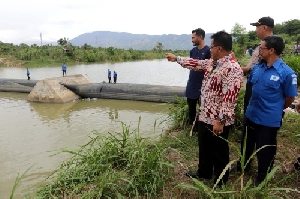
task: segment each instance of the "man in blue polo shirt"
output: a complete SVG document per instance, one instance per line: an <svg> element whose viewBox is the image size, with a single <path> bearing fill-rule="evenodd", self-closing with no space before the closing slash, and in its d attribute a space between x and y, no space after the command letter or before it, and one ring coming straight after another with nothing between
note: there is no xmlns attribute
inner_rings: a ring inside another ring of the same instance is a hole
<svg viewBox="0 0 300 199"><path fill-rule="evenodd" d="M204 74L204 72L202 71L198 71L190 70L189 77L189 78L187 82L185 93L186 98L187 96L187 100L189 111L189 124L193 124L195 120L196 114L196 107L199 100L201 87ZM192 31L192 40L193 46L196 46L191 50L190 51L190 58L198 59L202 60L206 59L210 59L211 55L210 52L210 48L206 45L205 44L204 40L205 36L205 32L203 29L199 28ZM195 127L197 126L196 124Z"/></svg>
<svg viewBox="0 0 300 199"><path fill-rule="evenodd" d="M256 145L256 150L266 145L269 145L257 152L258 168L258 172L255 183L256 186L263 182L267 174L272 168L276 152L276 136L281 124L283 110L291 105L297 95L297 75L292 69L283 62L280 56L284 48L284 40L280 37L275 35L266 37L263 39L259 48L259 54L262 60L254 66L248 79L248 83L252 84L252 94L245 114L247 126L247 136L246 145L248 150L254 149L254 145ZM250 158L249 153L246 153L245 162Z"/></svg>

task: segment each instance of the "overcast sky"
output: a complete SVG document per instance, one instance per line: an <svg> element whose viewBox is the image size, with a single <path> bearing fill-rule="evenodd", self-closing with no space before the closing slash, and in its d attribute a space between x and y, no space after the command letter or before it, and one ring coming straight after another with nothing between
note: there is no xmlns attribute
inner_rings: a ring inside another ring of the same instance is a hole
<svg viewBox="0 0 300 199"><path fill-rule="evenodd" d="M143 0L47 0L1 0L0 23L0 41L14 44L23 43L27 43L33 40L40 41L40 33L42 33L43 43L52 42L64 37L71 39L81 34L96 31L108 31L127 32L137 34L149 34L153 35L170 34L191 34L191 30L199 27L204 29L208 33L212 33L224 29L230 32L234 24L238 23L244 26L248 31L256 29L248 24L257 21L260 17L267 16L274 18L276 24L293 19L300 19L300 0L288 2L253 0L213 0L209 1L195 0L151 0L147 1Z"/></svg>

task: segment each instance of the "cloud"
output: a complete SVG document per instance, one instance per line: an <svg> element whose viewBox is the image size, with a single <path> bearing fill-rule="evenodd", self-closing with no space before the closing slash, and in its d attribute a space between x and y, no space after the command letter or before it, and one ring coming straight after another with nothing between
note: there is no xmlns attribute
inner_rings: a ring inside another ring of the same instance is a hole
<svg viewBox="0 0 300 199"><path fill-rule="evenodd" d="M255 30L249 23L256 21L263 16L270 16L274 18L276 23L281 23L288 20L297 19L299 11L298 6L292 6L284 4L280 4L280 10L287 10L284 15L280 12L274 12L279 9L278 4L265 3L257 0L253 0L243 6L239 6L238 1L230 0L226 1L216 0L213 2L203 2L198 0L182 1L181 2L156 0L149 1L127 0L111 0L107 1L91 0L84 1L80 0L52 0L52 2L32 0L9 0L1 2L0 23L0 41L12 43L25 43L33 40L38 41L41 32L44 41L52 41L56 42L59 38L66 37L70 39L84 33L96 31L108 31L127 32L137 34L149 34L153 35L170 34L190 34L193 29L200 27L204 29L207 33L212 33L224 29L229 32L235 23L241 24L248 30Z"/></svg>

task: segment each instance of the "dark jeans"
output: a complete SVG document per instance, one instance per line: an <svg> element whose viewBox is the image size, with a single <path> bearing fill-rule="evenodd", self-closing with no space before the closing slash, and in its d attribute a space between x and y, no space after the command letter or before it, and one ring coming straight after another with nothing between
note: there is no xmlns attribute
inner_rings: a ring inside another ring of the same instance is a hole
<svg viewBox="0 0 300 199"><path fill-rule="evenodd" d="M219 137L221 137L227 140L228 138L229 132L232 126L232 125L223 127L223 133L217 136L212 133L213 127L214 126L198 121L198 133L199 155L199 159L198 170L199 176L203 176L205 178L211 178L213 173L215 174L215 183L218 178L226 166L229 162L229 148L228 143L224 140ZM228 180L229 172L228 169L222 179L223 183L226 183Z"/></svg>
<svg viewBox="0 0 300 199"><path fill-rule="evenodd" d="M63 76L67 75L66 74L66 70L63 70Z"/></svg>
<svg viewBox="0 0 300 199"><path fill-rule="evenodd" d="M109 83L111 83L111 77L108 77Z"/></svg>
<svg viewBox="0 0 300 199"><path fill-rule="evenodd" d="M116 83L117 82L117 78L115 76L114 78L114 83Z"/></svg>
<svg viewBox="0 0 300 199"><path fill-rule="evenodd" d="M193 120L194 122L196 115L196 111L197 111L196 109L198 101L199 103L199 98L195 99L187 98L187 102L189 110L189 124L193 124Z"/></svg>
<svg viewBox="0 0 300 199"><path fill-rule="evenodd" d="M263 181L267 174L273 166L274 160L276 154L277 136L277 132L279 129L279 127L272 127L264 126L259 124L253 123L250 119L246 118L247 132L245 133L247 136L246 142L245 157L245 163L248 161L253 152L255 146L256 150L257 150L266 145L275 145L273 146L267 146L259 151L256 155L257 155L258 167L257 181L261 182L262 181ZM244 141L244 137L243 135L243 139Z"/></svg>
<svg viewBox="0 0 300 199"><path fill-rule="evenodd" d="M27 74L28 80L30 80L30 76L31 75Z"/></svg>

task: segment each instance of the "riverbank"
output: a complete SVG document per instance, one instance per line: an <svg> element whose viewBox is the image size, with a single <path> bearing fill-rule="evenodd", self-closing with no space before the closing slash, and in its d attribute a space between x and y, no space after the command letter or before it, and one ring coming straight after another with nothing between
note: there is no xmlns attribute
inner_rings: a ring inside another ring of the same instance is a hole
<svg viewBox="0 0 300 199"><path fill-rule="evenodd" d="M93 135L88 143L76 151L70 150L64 151L74 155L71 159L60 166L50 178L51 182L38 191L36 197L41 198L91 198L95 197L108 198L136 198L189 198L261 198L270 197L299 198L300 172L295 170L293 165L300 153L299 139L300 115L293 113L287 113L284 118L283 125L278 134L278 149L274 169L268 177L269 181L266 187L253 188L253 182L257 169L255 157L251 172L245 174L231 173L228 186L215 190L212 180L203 180L199 181L185 176L185 172L190 169L195 170L198 164L197 155L198 148L196 134L189 136L190 126L177 130L173 129L166 132L159 141L153 141L139 137L138 129L132 130L124 125L123 131L115 135L110 134L106 138ZM240 144L235 142L236 138L240 137L241 133L237 128L229 136L231 160L238 160Z"/></svg>

